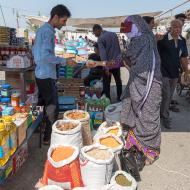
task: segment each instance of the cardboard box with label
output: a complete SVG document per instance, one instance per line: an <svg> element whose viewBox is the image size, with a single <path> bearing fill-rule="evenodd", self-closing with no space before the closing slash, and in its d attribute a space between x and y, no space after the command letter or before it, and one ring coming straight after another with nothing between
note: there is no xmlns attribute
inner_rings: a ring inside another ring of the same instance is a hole
<svg viewBox="0 0 190 190"><path fill-rule="evenodd" d="M17 143L18 147L21 145L26 138L27 131L28 125L28 117L24 117L22 118L18 116L14 121L15 125L16 123L17 129L17 140L18 138Z"/></svg>

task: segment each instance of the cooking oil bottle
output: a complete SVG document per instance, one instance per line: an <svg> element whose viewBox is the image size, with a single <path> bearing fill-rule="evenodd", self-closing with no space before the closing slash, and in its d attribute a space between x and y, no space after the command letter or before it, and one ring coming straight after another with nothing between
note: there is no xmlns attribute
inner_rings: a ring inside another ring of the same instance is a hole
<svg viewBox="0 0 190 190"><path fill-rule="evenodd" d="M13 122L11 116L6 116L2 117L2 118L4 122L4 126L5 125L7 130L9 134L9 143L10 155L13 155L17 148L17 130L16 126Z"/></svg>
<svg viewBox="0 0 190 190"><path fill-rule="evenodd" d="M6 164L9 159L10 155L9 148L9 135L8 131L7 131L3 121L0 121L0 167L4 166Z"/></svg>

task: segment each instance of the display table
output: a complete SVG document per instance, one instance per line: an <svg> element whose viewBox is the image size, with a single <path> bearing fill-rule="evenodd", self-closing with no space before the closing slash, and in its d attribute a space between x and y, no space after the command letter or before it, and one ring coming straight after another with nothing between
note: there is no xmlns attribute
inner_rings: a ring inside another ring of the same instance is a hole
<svg viewBox="0 0 190 190"><path fill-rule="evenodd" d="M26 82L25 73L28 71L33 71L35 67L36 66L32 66L27 68L20 69L14 68L8 68L5 66L0 66L0 71L11 72L16 72L20 74L21 86L21 98L22 102L25 102L26 100Z"/></svg>

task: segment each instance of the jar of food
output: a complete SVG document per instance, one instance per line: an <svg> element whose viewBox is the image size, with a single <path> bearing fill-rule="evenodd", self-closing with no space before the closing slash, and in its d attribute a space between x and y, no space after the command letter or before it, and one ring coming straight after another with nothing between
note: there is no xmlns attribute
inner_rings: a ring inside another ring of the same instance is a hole
<svg viewBox="0 0 190 190"><path fill-rule="evenodd" d="M9 157L10 154L9 149L9 135L6 129L3 121L1 119L0 124L0 167L2 167L6 164L9 159L10 155Z"/></svg>
<svg viewBox="0 0 190 190"><path fill-rule="evenodd" d="M12 107L19 107L20 103L20 94L16 93L15 93L11 95L11 103Z"/></svg>
<svg viewBox="0 0 190 190"><path fill-rule="evenodd" d="M13 122L11 116L3 116L2 119L4 122L5 128L7 129L9 136L9 151L10 155L13 155L17 148L17 128L15 124Z"/></svg>
<svg viewBox="0 0 190 190"><path fill-rule="evenodd" d="M85 97L85 86L80 86L79 93L80 91L80 97L83 98Z"/></svg>
<svg viewBox="0 0 190 190"><path fill-rule="evenodd" d="M3 84L1 90L1 96L3 97L7 97L5 98L11 97L11 85L9 84Z"/></svg>

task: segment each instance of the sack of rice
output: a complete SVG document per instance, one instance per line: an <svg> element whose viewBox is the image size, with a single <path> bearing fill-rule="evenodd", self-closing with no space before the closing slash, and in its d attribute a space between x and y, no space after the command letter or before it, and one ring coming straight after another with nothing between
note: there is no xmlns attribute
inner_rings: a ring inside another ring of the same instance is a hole
<svg viewBox="0 0 190 190"><path fill-rule="evenodd" d="M63 188L64 189L69 189L69 190L75 187L83 187L83 184L81 176L79 158L79 150L77 147L69 145L54 145L49 148L47 157L48 157L47 161L46 162L43 176L40 182L44 185L57 185Z"/></svg>
<svg viewBox="0 0 190 190"><path fill-rule="evenodd" d="M96 142L109 148L115 153L117 153L121 151L124 145L121 139L115 135L111 134L107 134L103 135L96 139Z"/></svg>
<svg viewBox="0 0 190 190"><path fill-rule="evenodd" d="M39 189L40 190L65 190L60 187L56 185L47 185L49 186L45 186Z"/></svg>
<svg viewBox="0 0 190 190"><path fill-rule="evenodd" d="M72 111L68 111L64 113L64 119L71 120L77 120L81 122L82 128L82 132L83 144L84 146L89 145L93 144L92 143L92 136L90 126L90 117L89 113L81 110L70 110Z"/></svg>
<svg viewBox="0 0 190 190"><path fill-rule="evenodd" d="M119 122L114 123L113 122L110 126L106 121L102 123L98 129L96 134L93 139L95 142L96 140L99 136L101 136L105 134L112 134L117 136L120 137L122 136L122 128Z"/></svg>
<svg viewBox="0 0 190 190"><path fill-rule="evenodd" d="M98 144L94 144L94 145L84 147L81 149L80 158L81 173L84 185L86 187L90 189L100 189L106 184L108 184L111 178L113 166L113 162L114 156L113 152L108 148L104 146Z"/></svg>
<svg viewBox="0 0 190 190"><path fill-rule="evenodd" d="M108 190L136 190L137 188L137 183L135 179L129 174L123 171L117 171L114 176L113 176L111 180L110 185L107 185L106 188Z"/></svg>
<svg viewBox="0 0 190 190"><path fill-rule="evenodd" d="M57 120L52 127L51 144L52 145L58 144L61 145L67 144L68 145L72 145L78 147L79 149L82 148L83 144L82 139L82 134L81 123L80 121L70 120Z"/></svg>

